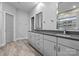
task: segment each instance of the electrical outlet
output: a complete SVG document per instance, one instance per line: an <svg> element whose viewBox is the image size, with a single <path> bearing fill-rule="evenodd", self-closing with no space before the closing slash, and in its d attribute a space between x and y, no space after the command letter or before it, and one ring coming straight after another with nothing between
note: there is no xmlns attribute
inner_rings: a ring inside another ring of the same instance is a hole
<svg viewBox="0 0 79 59"><path fill-rule="evenodd" d="M52 19L51 22L54 22Z"/></svg>

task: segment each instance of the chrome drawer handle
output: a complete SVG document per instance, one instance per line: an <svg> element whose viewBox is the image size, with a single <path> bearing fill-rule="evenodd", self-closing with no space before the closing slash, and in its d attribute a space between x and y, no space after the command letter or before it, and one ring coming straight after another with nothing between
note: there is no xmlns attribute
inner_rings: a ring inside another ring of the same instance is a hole
<svg viewBox="0 0 79 59"><path fill-rule="evenodd" d="M54 50L56 50L56 45L54 45Z"/></svg>
<svg viewBox="0 0 79 59"><path fill-rule="evenodd" d="M60 47L58 47L58 52L60 52Z"/></svg>

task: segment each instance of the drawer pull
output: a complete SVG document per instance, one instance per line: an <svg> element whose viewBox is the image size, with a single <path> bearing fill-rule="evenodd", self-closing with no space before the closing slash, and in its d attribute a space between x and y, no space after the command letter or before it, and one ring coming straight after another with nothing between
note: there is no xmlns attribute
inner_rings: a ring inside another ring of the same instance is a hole
<svg viewBox="0 0 79 59"><path fill-rule="evenodd" d="M60 52L60 47L58 47L58 52Z"/></svg>
<svg viewBox="0 0 79 59"><path fill-rule="evenodd" d="M56 50L56 45L54 45L54 50Z"/></svg>

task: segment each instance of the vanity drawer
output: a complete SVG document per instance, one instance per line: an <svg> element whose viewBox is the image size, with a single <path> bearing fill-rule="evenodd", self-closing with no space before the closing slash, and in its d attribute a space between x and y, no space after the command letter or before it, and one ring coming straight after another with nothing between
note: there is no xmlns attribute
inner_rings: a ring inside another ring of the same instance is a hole
<svg viewBox="0 0 79 59"><path fill-rule="evenodd" d="M79 49L79 41L72 40L63 38L58 38L58 43L59 43L63 45L64 45L77 49Z"/></svg>
<svg viewBox="0 0 79 59"><path fill-rule="evenodd" d="M52 36L44 35L44 40L48 40L51 41L56 42L56 37Z"/></svg>

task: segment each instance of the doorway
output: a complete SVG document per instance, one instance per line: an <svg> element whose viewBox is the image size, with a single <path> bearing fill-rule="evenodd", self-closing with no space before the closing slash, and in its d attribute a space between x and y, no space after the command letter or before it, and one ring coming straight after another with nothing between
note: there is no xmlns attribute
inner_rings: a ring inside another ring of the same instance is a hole
<svg viewBox="0 0 79 59"><path fill-rule="evenodd" d="M14 15L13 15L6 13L5 14L5 37L6 43L11 42L14 40Z"/></svg>
<svg viewBox="0 0 79 59"><path fill-rule="evenodd" d="M34 28L34 17L35 16L31 17L31 29L33 32Z"/></svg>

